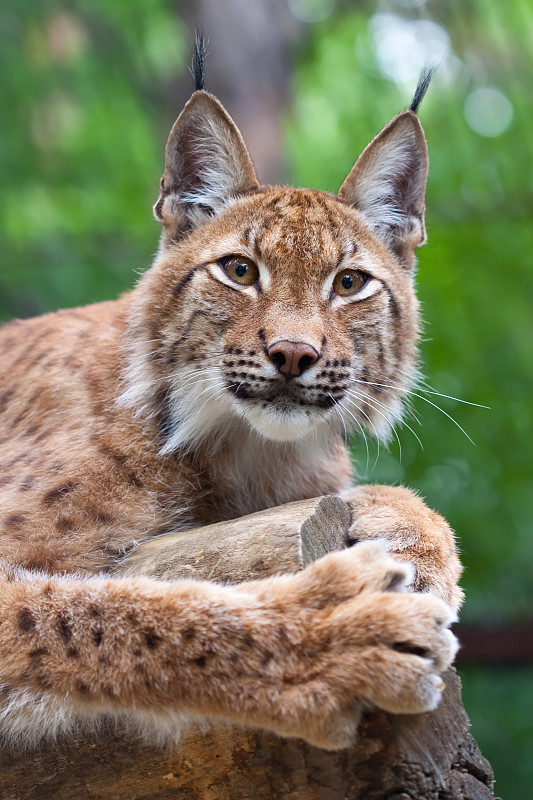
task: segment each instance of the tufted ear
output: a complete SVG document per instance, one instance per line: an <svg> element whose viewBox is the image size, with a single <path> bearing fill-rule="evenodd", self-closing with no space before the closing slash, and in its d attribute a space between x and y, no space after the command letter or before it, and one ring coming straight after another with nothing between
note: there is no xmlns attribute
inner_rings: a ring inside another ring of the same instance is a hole
<svg viewBox="0 0 533 800"><path fill-rule="evenodd" d="M154 215L165 227L165 237L167 241L175 240L220 211L232 198L256 191L259 186L251 160L239 130L218 100L207 92L201 90L194 92L173 126L167 142L165 153L165 169L160 185L160 196L154 207Z"/></svg>
<svg viewBox="0 0 533 800"><path fill-rule="evenodd" d="M428 168L428 156L425 138L420 122L413 110L407 110L395 117L364 150L339 190L338 199L357 208L364 216L377 235L394 251L406 267L412 267L415 261L414 250L425 242L426 236L424 222L425 196Z"/></svg>

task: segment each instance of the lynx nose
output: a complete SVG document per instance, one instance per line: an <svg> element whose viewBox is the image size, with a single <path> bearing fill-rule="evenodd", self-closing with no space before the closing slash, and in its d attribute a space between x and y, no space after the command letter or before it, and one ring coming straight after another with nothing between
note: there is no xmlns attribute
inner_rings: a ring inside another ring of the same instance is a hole
<svg viewBox="0 0 533 800"><path fill-rule="evenodd" d="M281 340L275 343L268 348L268 354L273 363L277 366L279 371L288 378L298 376L307 369L317 362L319 355L315 349L309 344L302 342L294 342Z"/></svg>

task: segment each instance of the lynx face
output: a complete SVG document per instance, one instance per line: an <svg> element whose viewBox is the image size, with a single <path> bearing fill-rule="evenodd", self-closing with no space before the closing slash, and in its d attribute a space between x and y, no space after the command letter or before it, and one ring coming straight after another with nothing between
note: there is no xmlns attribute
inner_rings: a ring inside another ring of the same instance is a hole
<svg viewBox="0 0 533 800"><path fill-rule="evenodd" d="M160 418L164 453L244 424L265 438L283 442L365 428L386 438L391 420L401 417L402 399L416 369L417 307L412 278L415 247L424 242L423 198L427 169L425 142L416 114L407 110L394 119L362 154L336 197L316 190L260 187L238 130L217 101L203 91L195 93L172 130L166 150L166 167L155 215L164 225L160 254L153 269L144 277L131 321L132 352L124 400Z"/></svg>

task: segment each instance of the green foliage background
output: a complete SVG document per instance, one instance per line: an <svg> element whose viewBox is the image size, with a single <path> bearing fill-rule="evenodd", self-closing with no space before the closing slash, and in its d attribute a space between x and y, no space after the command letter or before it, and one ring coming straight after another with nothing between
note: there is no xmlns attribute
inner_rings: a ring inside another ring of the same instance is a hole
<svg viewBox="0 0 533 800"><path fill-rule="evenodd" d="M431 158L427 222L430 243L420 254L418 285L426 322L423 349L426 376L437 391L491 407L487 410L427 394L467 431L475 446L445 415L417 397L413 403L423 425L410 421L423 443L424 451L408 429L400 430L401 458L396 440L385 453L356 442L353 453L360 472L371 481L408 482L448 518L457 531L465 564L466 620L488 624L531 616L533 573L529 487L531 452L531 364L533 139L530 134L533 14L528 0L429 2L388 2L393 13L431 18L448 31L455 56L465 68L448 84L436 80L421 110ZM1 8L0 63L3 97L0 106L0 169L4 180L0 200L0 320L112 297L132 284L135 274L149 265L159 231L149 209L157 194L164 143L174 112L168 88L185 69L189 46L178 16L166 0L101 0L64 2L19 0L17 7ZM339 3L333 13L311 27L304 48L295 56L292 111L286 124L291 182L336 191L360 150L410 98L380 72L369 23L375 4ZM524 798L533 778L530 687L533 669L525 667L519 671L463 669L466 702L477 737L499 776L498 791L507 798ZM514 113L511 125L497 138L484 138L469 128L462 110L468 93L477 85L496 86L511 100Z"/></svg>

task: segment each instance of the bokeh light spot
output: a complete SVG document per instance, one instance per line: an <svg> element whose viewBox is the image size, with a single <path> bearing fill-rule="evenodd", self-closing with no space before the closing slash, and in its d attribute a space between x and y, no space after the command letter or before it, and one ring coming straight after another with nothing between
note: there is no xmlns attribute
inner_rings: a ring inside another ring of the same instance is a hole
<svg viewBox="0 0 533 800"><path fill-rule="evenodd" d="M513 106L505 94L499 90L491 87L483 87L473 90L467 97L464 106L464 114L469 127L478 134L487 137L496 137L502 134L509 126L513 117Z"/></svg>
<svg viewBox="0 0 533 800"><path fill-rule="evenodd" d="M382 73L388 78L399 84L413 85L418 78L422 69L431 64L439 65L447 59L451 51L449 34L442 26L430 20L410 20L391 13L377 13L371 19L370 24L377 60Z"/></svg>
<svg viewBox="0 0 533 800"><path fill-rule="evenodd" d="M311 23L318 22L330 16L336 4L336 0L288 0L289 9L293 16L304 22Z"/></svg>

